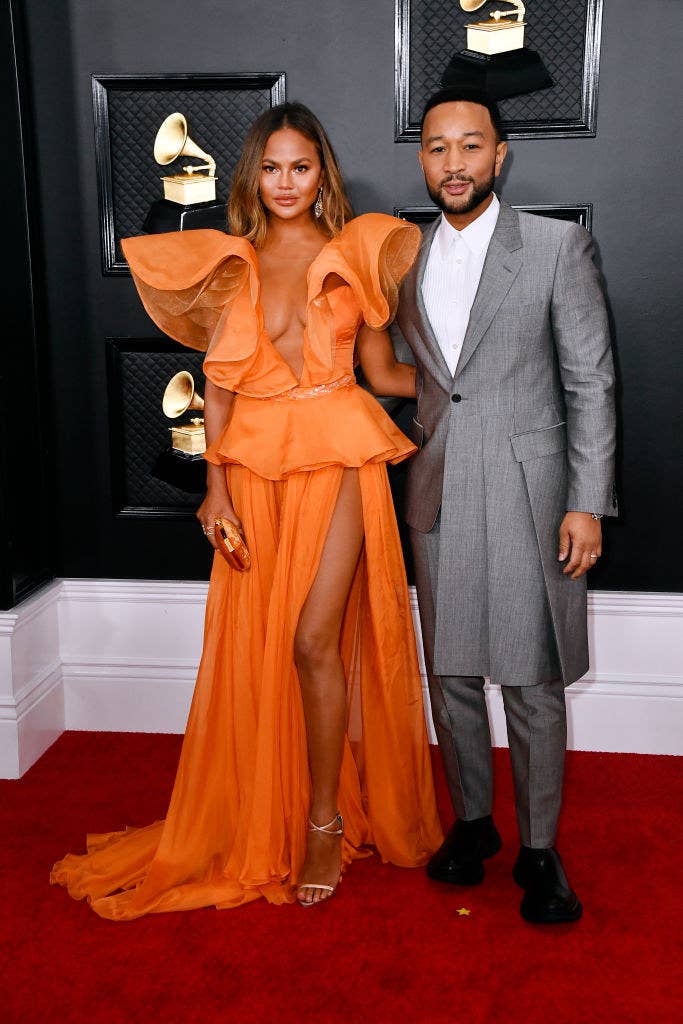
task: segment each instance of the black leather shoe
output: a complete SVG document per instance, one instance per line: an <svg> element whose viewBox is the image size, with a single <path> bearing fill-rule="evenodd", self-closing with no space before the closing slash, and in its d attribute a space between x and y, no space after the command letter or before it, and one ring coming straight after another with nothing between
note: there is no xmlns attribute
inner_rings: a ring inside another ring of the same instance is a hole
<svg viewBox="0 0 683 1024"><path fill-rule="evenodd" d="M426 870L429 877L437 881L459 885L476 885L484 879L484 869L483 860L492 857L501 849L502 841L490 815L471 821L457 820L441 846L429 860Z"/></svg>
<svg viewBox="0 0 683 1024"><path fill-rule="evenodd" d="M513 870L514 880L526 891L520 906L520 912L523 918L532 923L564 923L577 921L582 915L582 905L574 891L570 888L559 853L555 848L537 849L521 846L519 855Z"/></svg>

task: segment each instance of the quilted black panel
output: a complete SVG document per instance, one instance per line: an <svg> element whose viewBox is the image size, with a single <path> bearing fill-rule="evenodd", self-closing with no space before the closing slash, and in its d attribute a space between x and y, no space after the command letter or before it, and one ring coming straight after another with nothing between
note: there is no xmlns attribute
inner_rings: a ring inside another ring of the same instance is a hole
<svg viewBox="0 0 683 1024"><path fill-rule="evenodd" d="M164 196L160 175L180 173L182 165L189 162L199 164L201 160L184 158L162 168L153 159L154 140L160 125L167 115L179 110L187 119L191 138L203 149L211 153L217 163L217 198L226 201L230 182L247 129L256 117L270 106L270 90L151 90L129 92L115 88L109 92L109 107L114 223L118 259L122 259L119 244L119 238L142 233L142 225L151 202Z"/></svg>
<svg viewBox="0 0 683 1024"><path fill-rule="evenodd" d="M110 361L110 410L112 418L112 467L115 486L115 512L149 514L192 515L199 503L205 484L204 460L186 460L171 453L169 428L175 423L186 422L191 414L186 414L177 420L166 419L161 407L163 393L170 378L181 369L189 370L201 395L206 382L202 372L203 354L177 348L170 342L113 341L113 357Z"/></svg>
<svg viewBox="0 0 683 1024"><path fill-rule="evenodd" d="M499 103L505 124L514 123L517 129L539 127L546 123L579 121L583 115L584 55L589 18L599 13L599 0L546 0L528 0L526 11L525 45L539 52L555 83L552 88L505 100ZM411 126L418 124L424 104L431 94L438 89L441 77L454 53L466 47L466 25L470 22L485 19L496 4L489 4L474 14L463 12L456 0L396 0L398 6L408 13L409 33L409 83L408 119Z"/></svg>
<svg viewBox="0 0 683 1024"><path fill-rule="evenodd" d="M255 76L173 76L118 78L93 76L94 106L99 185L103 267L105 273L128 273L120 247L120 238L142 233L142 226L151 203L163 197L162 175L177 173L185 163L201 163L200 159L184 157L162 168L153 158L154 139L162 122L171 112L180 111L187 119L190 138L214 157L217 167L217 199L225 203L246 131L257 116L284 97L284 75L274 73Z"/></svg>

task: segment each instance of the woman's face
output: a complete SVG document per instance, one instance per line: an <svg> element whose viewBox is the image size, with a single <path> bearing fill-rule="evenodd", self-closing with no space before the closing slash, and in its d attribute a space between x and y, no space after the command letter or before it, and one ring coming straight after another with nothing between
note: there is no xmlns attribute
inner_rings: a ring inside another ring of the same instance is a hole
<svg viewBox="0 0 683 1024"><path fill-rule="evenodd" d="M323 183L323 173L319 153L314 143L293 128L283 128L272 133L265 146L260 177L260 195L264 206L268 212L284 220L293 220L308 212L316 201L319 188Z"/></svg>

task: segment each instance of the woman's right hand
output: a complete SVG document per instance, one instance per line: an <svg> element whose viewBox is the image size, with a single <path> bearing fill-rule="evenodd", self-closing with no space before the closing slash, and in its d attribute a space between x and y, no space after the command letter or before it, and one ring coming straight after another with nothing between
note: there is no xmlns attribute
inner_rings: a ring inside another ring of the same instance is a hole
<svg viewBox="0 0 683 1024"><path fill-rule="evenodd" d="M235 525L243 537L244 535L242 524L233 507L229 495L225 489L210 488L196 513L197 518L207 539L214 549L218 548L215 539L215 520L220 517L227 519Z"/></svg>

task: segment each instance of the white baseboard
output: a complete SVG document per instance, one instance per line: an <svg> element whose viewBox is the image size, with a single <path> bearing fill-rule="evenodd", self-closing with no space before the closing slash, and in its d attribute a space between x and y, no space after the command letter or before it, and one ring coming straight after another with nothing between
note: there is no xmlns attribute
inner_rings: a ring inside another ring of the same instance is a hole
<svg viewBox="0 0 683 1024"><path fill-rule="evenodd" d="M10 612L0 612L0 778L18 779L65 730L62 672L60 652L59 618L60 584L54 582Z"/></svg>
<svg viewBox="0 0 683 1024"><path fill-rule="evenodd" d="M105 660L94 657L84 661L64 661L63 667L65 720L67 729L90 731L180 733L184 732L199 661L190 659L181 663L163 658Z"/></svg>
<svg viewBox="0 0 683 1024"><path fill-rule="evenodd" d="M60 580L11 612L0 612L0 777L18 778L65 729L178 733L184 730L201 649L207 583L173 581ZM589 594L590 674L567 690L570 749L683 755L683 594L664 594L593 592ZM494 745L507 746L500 688L489 687L487 692ZM415 594L410 593L417 634L430 740L435 740L430 716Z"/></svg>

